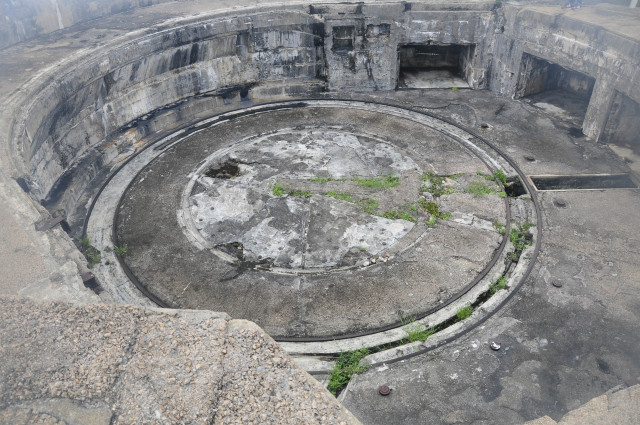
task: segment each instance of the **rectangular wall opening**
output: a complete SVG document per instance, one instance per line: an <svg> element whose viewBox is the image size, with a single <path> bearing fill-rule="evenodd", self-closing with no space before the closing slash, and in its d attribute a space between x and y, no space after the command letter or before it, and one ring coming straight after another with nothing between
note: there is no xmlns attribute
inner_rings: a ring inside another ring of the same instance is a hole
<svg viewBox="0 0 640 425"><path fill-rule="evenodd" d="M398 50L399 71L397 88L402 89L427 88L469 88L468 79L471 72L471 64L476 45L466 45L454 44L448 45L426 44L410 44L408 45L399 45Z"/></svg>
<svg viewBox="0 0 640 425"><path fill-rule="evenodd" d="M595 83L595 79L580 72L571 70L524 52L522 59L519 78L515 98L529 98L531 102L545 109L549 112L561 114L579 120L582 125Z"/></svg>
<svg viewBox="0 0 640 425"><path fill-rule="evenodd" d="M347 53L353 50L354 48L355 30L355 26L335 26L332 31L333 38L332 51L340 53Z"/></svg>

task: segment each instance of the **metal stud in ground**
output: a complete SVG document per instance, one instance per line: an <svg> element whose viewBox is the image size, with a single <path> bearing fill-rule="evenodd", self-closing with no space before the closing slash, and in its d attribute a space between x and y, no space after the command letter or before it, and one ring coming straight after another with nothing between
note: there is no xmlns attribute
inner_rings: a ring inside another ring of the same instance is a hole
<svg viewBox="0 0 640 425"><path fill-rule="evenodd" d="M383 385L379 387L379 394L383 396L386 396L390 394L391 390L388 385Z"/></svg>
<svg viewBox="0 0 640 425"><path fill-rule="evenodd" d="M563 286L563 285L562 281L558 279L555 279L551 282L553 286L559 288Z"/></svg>
<svg viewBox="0 0 640 425"><path fill-rule="evenodd" d="M495 351L499 351L501 349L501 345L498 343L494 341L493 340L490 344L490 348Z"/></svg>

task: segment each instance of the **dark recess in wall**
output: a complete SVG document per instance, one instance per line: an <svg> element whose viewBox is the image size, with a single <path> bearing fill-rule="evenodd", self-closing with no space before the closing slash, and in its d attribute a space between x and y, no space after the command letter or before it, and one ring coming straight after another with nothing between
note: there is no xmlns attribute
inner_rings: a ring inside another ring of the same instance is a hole
<svg viewBox="0 0 640 425"><path fill-rule="evenodd" d="M411 44L398 46L399 74L398 86L401 87L404 80L403 75L407 73L439 71L445 71L453 76L461 77L467 81L469 72L469 65L475 50L475 45L449 44L432 44L429 42L426 44Z"/></svg>
<svg viewBox="0 0 640 425"><path fill-rule="evenodd" d="M624 94L616 91L614 97L608 119L601 137L600 142L622 145L631 148L635 153L640 154L640 104Z"/></svg>
<svg viewBox="0 0 640 425"><path fill-rule="evenodd" d="M575 95L588 101L591 96L595 82L595 79L580 72L571 70L532 55L524 53L522 59L520 73L516 91L516 97L519 98L544 92L546 91L565 90Z"/></svg>
<svg viewBox="0 0 640 425"><path fill-rule="evenodd" d="M519 75L514 98L530 97L534 103L541 102L551 104L563 110L571 116L577 119L584 119L595 83L595 79L578 71L571 70L559 65L529 54L523 53Z"/></svg>

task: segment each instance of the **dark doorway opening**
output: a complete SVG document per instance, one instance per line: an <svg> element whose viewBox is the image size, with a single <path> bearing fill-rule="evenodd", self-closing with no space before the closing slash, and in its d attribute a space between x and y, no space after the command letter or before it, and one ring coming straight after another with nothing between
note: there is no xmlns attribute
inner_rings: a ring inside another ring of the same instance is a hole
<svg viewBox="0 0 640 425"><path fill-rule="evenodd" d="M551 113L562 115L569 119L573 119L581 125L586 113L596 79L577 71L571 70L524 52L522 59L519 77L515 97L520 98L526 97L534 104L541 107Z"/></svg>
<svg viewBox="0 0 640 425"><path fill-rule="evenodd" d="M468 80L471 70L471 64L476 45L464 45L454 44L448 45L426 44L411 44L398 46L399 74L397 88L469 88Z"/></svg>

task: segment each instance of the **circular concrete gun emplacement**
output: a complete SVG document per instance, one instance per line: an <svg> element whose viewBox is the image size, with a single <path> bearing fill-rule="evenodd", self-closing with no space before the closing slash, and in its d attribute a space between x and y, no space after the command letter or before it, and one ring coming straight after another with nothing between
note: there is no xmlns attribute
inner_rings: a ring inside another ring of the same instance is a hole
<svg viewBox="0 0 640 425"><path fill-rule="evenodd" d="M506 160L479 139L451 123L411 110L375 103L333 100L311 100L268 104L214 116L155 143L124 166L110 185L127 188L119 199L109 195L109 184L97 201L98 211L113 211L113 215L90 215L87 232L92 235L113 231L112 246L126 246L126 254L119 256L123 269L136 286L161 306L227 311L233 317L251 319L280 341L300 342L355 338L399 328L407 322L437 314L442 308L457 309L465 304L480 303L490 284L504 275L512 262L507 251L511 213L503 184L505 176L517 176ZM522 197L512 204L533 210L533 202ZM109 273L102 273L99 280L108 287ZM389 335L384 341L399 339Z"/></svg>

